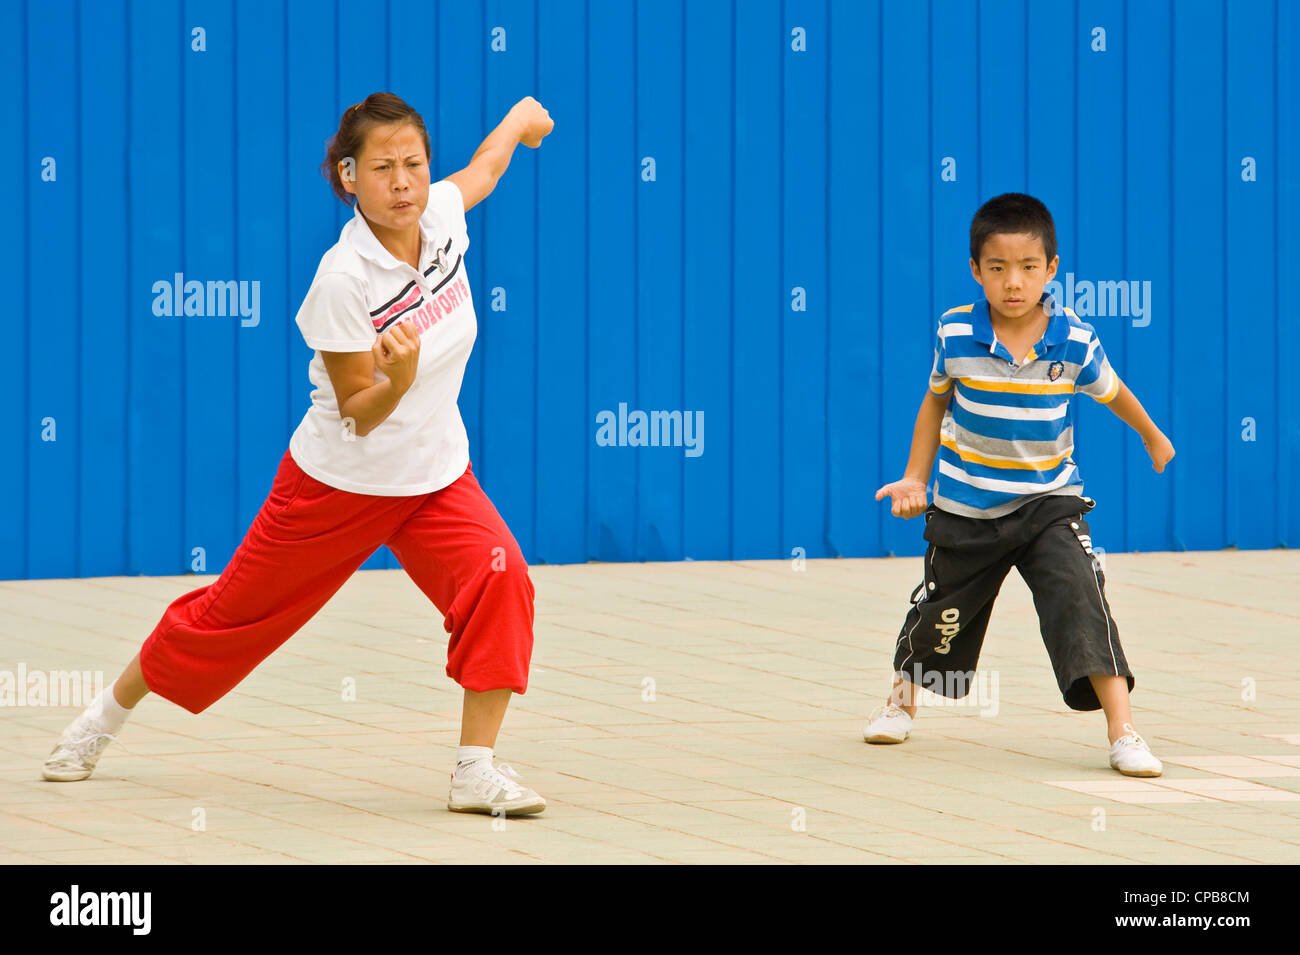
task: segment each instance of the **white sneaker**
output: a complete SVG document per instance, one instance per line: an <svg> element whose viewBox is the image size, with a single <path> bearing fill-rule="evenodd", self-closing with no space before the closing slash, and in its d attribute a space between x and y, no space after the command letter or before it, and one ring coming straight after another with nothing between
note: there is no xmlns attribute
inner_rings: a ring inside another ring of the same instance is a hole
<svg viewBox="0 0 1300 955"><path fill-rule="evenodd" d="M521 785L519 775L507 764L493 765L492 760L484 758L476 761L466 768L464 774L452 773L448 809L455 812L474 812L509 816L539 813L546 808L545 800L535 792Z"/></svg>
<svg viewBox="0 0 1300 955"><path fill-rule="evenodd" d="M87 711L83 711L62 733L59 741L45 761L43 768L43 777L50 781L79 781L89 777L107 745L117 737L105 732L102 720L89 716Z"/></svg>
<svg viewBox="0 0 1300 955"><path fill-rule="evenodd" d="M1153 777L1162 775L1163 767L1161 761L1153 755L1144 739L1139 735L1131 724L1124 724L1127 735L1121 737L1112 744L1109 755L1110 766L1124 775L1142 777Z"/></svg>
<svg viewBox="0 0 1300 955"><path fill-rule="evenodd" d="M877 708L872 713L863 735L865 741L871 743L900 743L906 740L909 736L913 720L902 707L895 703L890 702Z"/></svg>

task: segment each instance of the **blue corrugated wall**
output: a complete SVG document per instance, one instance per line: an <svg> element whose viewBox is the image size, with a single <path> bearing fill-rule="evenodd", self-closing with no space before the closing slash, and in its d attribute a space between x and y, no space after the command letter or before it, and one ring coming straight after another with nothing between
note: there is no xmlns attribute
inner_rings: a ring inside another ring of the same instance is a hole
<svg viewBox="0 0 1300 955"><path fill-rule="evenodd" d="M5 468L0 471L0 578L220 572L264 498L289 436L308 404L308 351L291 321L319 261L348 216L317 170L343 107L384 88L422 111L433 139L435 177L458 170L516 99L536 94L557 124L538 152L521 147L494 195L468 215L479 337L461 397L476 471L532 561L723 559L919 554L920 522L894 520L872 494L901 473L929 366L936 315L979 294L966 266L968 219L982 200L1004 190L1028 191L1046 200L1058 223L1062 279L1151 283L1147 315L1094 317L1112 362L1176 445L1178 457L1163 477L1153 474L1139 440L1104 408L1079 400L1076 454L1098 508L1090 517L1095 541L1109 551L1294 546L1300 539L1300 447L1294 318L1285 310L1300 254L1297 127L1300 4L1284 0L859 2L855 0L564 0L335 3L30 1L4 4L0 72L6 99L0 167L16 192L2 250L10 272ZM598 446L596 416L620 408L704 412L703 450ZM185 279L259 282L260 318L155 316L153 284ZM396 566L383 550L367 566Z"/></svg>

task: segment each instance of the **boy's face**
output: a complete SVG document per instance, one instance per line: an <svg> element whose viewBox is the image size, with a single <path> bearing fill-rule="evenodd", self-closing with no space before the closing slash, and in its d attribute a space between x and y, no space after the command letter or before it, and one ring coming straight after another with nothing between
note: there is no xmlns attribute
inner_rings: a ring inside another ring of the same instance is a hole
<svg viewBox="0 0 1300 955"><path fill-rule="evenodd" d="M984 242L979 261L971 260L972 275L983 288L994 317L1011 320L1022 319L1037 307L1045 286L1056 274L1060 256L1055 256L1048 263L1041 238L1026 234L994 233Z"/></svg>

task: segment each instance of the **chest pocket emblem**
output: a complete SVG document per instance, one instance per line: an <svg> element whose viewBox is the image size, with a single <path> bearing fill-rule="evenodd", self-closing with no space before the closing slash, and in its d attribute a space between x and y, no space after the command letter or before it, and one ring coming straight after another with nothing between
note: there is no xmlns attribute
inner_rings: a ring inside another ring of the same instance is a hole
<svg viewBox="0 0 1300 955"><path fill-rule="evenodd" d="M446 275L450 266L445 250L440 247L435 252L433 258L433 262L442 274Z"/></svg>
<svg viewBox="0 0 1300 955"><path fill-rule="evenodd" d="M1061 375L1063 373L1064 367L1063 363L1059 361L1053 361L1049 368L1048 375L1049 380L1055 382Z"/></svg>

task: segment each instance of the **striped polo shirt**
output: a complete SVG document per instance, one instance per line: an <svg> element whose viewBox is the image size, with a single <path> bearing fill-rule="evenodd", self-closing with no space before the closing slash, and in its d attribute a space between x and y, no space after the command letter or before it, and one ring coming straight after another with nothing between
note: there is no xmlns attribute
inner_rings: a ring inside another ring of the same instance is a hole
<svg viewBox="0 0 1300 955"><path fill-rule="evenodd" d="M943 510L968 517L995 518L1011 512L1031 500L1046 495L1083 495L1082 477L1071 455L1074 449L1070 410L1071 395L1080 391L1105 404L1115 399L1121 382L1108 362L1094 328L1044 293L1043 300L1051 314L1045 334L1020 365L993 333L987 299L946 311L939 321L930 390L938 396L954 391L942 421L934 505Z"/></svg>

